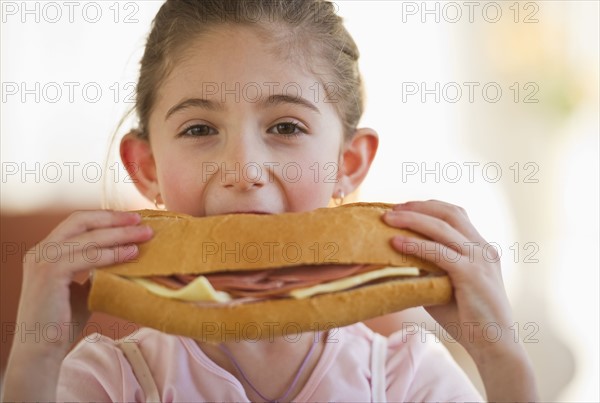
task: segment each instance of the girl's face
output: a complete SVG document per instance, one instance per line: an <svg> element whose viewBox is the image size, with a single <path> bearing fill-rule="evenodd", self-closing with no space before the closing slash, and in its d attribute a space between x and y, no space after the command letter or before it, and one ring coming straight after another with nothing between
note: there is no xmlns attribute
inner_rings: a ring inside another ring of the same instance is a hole
<svg viewBox="0 0 600 403"><path fill-rule="evenodd" d="M270 51L268 45L256 35L250 26L216 30L192 42L158 91L156 102L149 121L150 144L155 164L156 181L163 202L168 210L201 216L248 211L275 213L305 211L327 206L335 190L343 134L341 122L332 102L324 102L324 89L319 80L303 71L293 58L287 60Z"/></svg>

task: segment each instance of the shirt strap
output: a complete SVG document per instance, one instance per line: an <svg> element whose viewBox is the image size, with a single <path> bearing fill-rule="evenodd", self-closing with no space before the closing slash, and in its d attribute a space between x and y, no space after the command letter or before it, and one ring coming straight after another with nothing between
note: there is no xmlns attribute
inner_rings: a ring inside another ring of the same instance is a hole
<svg viewBox="0 0 600 403"><path fill-rule="evenodd" d="M123 352L126 358L130 364L135 375L146 397L146 402L160 402L160 396L151 372L136 342L117 340L117 345Z"/></svg>
<svg viewBox="0 0 600 403"><path fill-rule="evenodd" d="M373 402L387 402L386 391L386 366L387 344L387 338L375 332L371 352L371 393Z"/></svg>

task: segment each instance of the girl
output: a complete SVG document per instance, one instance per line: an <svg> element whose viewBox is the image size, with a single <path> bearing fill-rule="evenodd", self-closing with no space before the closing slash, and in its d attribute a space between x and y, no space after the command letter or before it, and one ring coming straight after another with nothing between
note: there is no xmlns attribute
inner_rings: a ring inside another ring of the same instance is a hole
<svg viewBox="0 0 600 403"><path fill-rule="evenodd" d="M357 127L363 106L357 47L328 2L320 0L202 1L168 0L155 17L141 64L136 107L140 126L121 139L121 157L142 194L169 210L200 216L249 211L269 213L298 212L327 206L332 198L340 202L363 182L379 144L375 131ZM35 328L35 324L55 323L63 326L63 338L52 343L16 335L6 374L4 396L6 400L136 401L155 398L165 401L373 401L482 400L467 379L439 344L422 332L399 332L384 341L360 323L341 329L335 334L302 334L292 343L281 337L259 342L225 340L217 346L144 328L134 335L156 386L156 396L143 389L123 353L113 340L101 336L96 342L81 342L69 355L68 324L78 317L80 309L70 307L70 283L76 274L136 257L128 246L147 241L154 235L135 213L111 211L74 212L41 243L56 242L66 247L60 262L25 260L23 286L18 316L21 329ZM476 362L490 400L536 400L536 392L530 364L521 346L508 336L491 342L480 329L491 322L508 335L512 320L498 264L485 261L480 253L469 254L459 245L486 244L461 208L438 201L401 203L381 218L392 227L410 229L430 239L427 243L396 237L391 240L394 249L432 260L449 273L456 296L450 305L427 308L431 315L457 337ZM81 250L92 243L100 245L101 259L93 264L85 260ZM444 248L455 248L461 259L443 260ZM326 180L332 162L337 167L336 180ZM299 173L291 178L285 168L292 164Z"/></svg>

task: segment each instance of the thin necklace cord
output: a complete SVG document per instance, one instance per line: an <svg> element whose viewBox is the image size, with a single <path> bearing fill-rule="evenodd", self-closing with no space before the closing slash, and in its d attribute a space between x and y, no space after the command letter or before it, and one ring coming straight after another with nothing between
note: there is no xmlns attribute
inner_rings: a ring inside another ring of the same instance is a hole
<svg viewBox="0 0 600 403"><path fill-rule="evenodd" d="M294 388L299 380L302 373L314 351L318 341L321 337L317 337L310 348L307 354L303 360L292 382L288 388L283 395L277 398L273 399L268 398L264 396L261 392L257 390L233 356L229 349L223 344L219 344L220 349L229 359L240 373L243 378L257 395L258 395L264 400L270 402L278 402L285 399L288 395Z"/></svg>

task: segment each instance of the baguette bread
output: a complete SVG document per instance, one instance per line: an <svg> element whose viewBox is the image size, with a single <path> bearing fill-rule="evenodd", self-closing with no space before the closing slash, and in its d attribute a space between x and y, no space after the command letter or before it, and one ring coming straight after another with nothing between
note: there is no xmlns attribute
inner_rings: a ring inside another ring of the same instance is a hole
<svg viewBox="0 0 600 403"><path fill-rule="evenodd" d="M103 312L169 333L181 335L208 342L220 342L231 339L261 339L286 336L305 331L318 331L343 326L410 307L446 303L453 295L450 281L443 271L431 263L413 256L401 254L392 248L389 242L392 236L402 234L422 238L411 232L390 227L382 221L381 215L393 205L382 203L354 203L332 208L323 208L307 212L266 215L244 214L198 217L162 211L142 210L143 222L153 228L155 235L149 242L139 245L139 254L136 260L95 271L88 303L90 310ZM308 264L319 270L318 264L373 264L397 267L418 267L422 274L413 278L392 279L342 291L317 295L303 299L281 298L234 304L200 304L162 297L154 294L128 278L133 277L168 276L175 274L208 274L218 272L274 269Z"/></svg>

